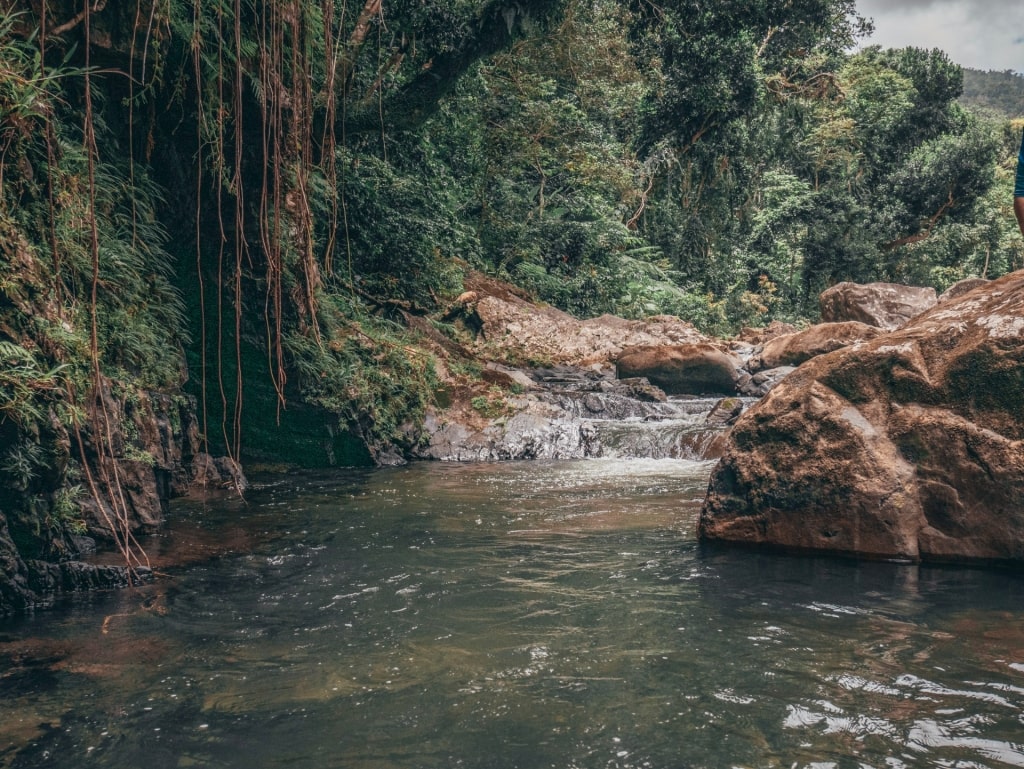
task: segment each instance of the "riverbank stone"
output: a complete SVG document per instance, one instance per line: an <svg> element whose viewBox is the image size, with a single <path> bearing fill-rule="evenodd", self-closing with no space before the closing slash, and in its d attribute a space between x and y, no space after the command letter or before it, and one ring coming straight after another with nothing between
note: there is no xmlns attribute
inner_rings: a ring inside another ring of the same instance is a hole
<svg viewBox="0 0 1024 769"><path fill-rule="evenodd" d="M616 361L617 373L620 378L643 377L670 395L735 394L743 363L736 357L708 344L688 344L684 345L664 345L636 347L625 351Z"/></svg>
<svg viewBox="0 0 1024 769"><path fill-rule="evenodd" d="M874 338L883 332L879 328L855 321L833 323L822 323L794 333L774 337L765 343L760 353L755 354L748 363L748 369L753 372L785 366L797 366L815 357L832 352L848 345Z"/></svg>
<svg viewBox="0 0 1024 769"><path fill-rule="evenodd" d="M739 419L729 436L726 452L712 475L698 527L701 539L771 547L912 560L1011 562L1024 565L1024 379L1024 273L1013 273L925 312L903 328L803 364Z"/></svg>

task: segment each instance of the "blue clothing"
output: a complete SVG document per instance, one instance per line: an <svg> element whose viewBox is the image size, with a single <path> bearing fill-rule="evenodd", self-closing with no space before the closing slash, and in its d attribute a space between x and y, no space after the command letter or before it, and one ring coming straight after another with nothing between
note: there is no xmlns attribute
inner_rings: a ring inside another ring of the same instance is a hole
<svg viewBox="0 0 1024 769"><path fill-rule="evenodd" d="M1024 136L1022 136L1022 142L1019 152L1014 191L1014 197L1024 197Z"/></svg>

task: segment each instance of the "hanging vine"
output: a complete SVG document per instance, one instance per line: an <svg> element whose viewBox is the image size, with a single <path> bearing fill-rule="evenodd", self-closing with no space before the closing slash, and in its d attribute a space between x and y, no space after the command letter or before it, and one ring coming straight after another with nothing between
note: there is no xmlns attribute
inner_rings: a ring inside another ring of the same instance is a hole
<svg viewBox="0 0 1024 769"><path fill-rule="evenodd" d="M149 566L148 558L135 539L132 530L131 517L126 500L114 449L114 426L105 395L105 380L101 368L98 316L98 293L100 281L100 243L97 213L96 166L98 155L96 140L92 82L93 76L91 64L91 29L93 8L88 0L84 0L82 15L85 45L83 142L87 165L88 202L86 211L91 269L89 304L90 330L90 355L92 366L92 395L90 399L89 417L98 455L97 466L105 495L113 507L113 519L109 516L86 460L79 427L75 425L87 479L99 509L106 521L129 570L144 565Z"/></svg>
<svg viewBox="0 0 1024 769"><path fill-rule="evenodd" d="M114 388L154 386L173 390L181 385L180 345L186 324L167 277L174 266L160 223L189 221L196 281L192 296L198 314L194 377L199 400L200 450L243 457L244 415L254 391L252 347L265 362L279 419L294 393L335 413L340 422L368 439L397 433L404 417L421 413L430 395L429 362L411 356L392 322L371 315L376 309L393 319L416 303L388 295L386 245L365 243L365 233L387 220L364 199L391 195L417 209L425 199L410 191L381 148L400 145L391 134L390 98L440 63L442 77L450 77L450 54L494 21L490 4L464 25L430 21L429 9L406 12L408 19L387 23L383 0L363 0L350 15L345 0L136 0L128 5L96 0L10 0L0 3L0 36L11 34L38 51L38 76L29 84L47 97L21 113L0 114L0 174L4 216L27 228L47 260L53 309L38 343L57 366L68 364L67 401L84 483L130 568L147 565L133 533L140 524L124 485L125 416L119 412ZM423 260L436 258L423 245L429 225L425 217L413 245L417 259L393 268L411 286ZM164 184L187 182L169 192L189 213L161 211L154 175ZM435 22L438 58L416 44ZM35 195L40 207L20 211L17 205ZM38 180L21 170L45 167ZM396 372L398 387L378 368ZM66 76L67 82L51 87L51 79ZM460 62L481 55L474 47ZM361 123L372 112L372 131Z"/></svg>

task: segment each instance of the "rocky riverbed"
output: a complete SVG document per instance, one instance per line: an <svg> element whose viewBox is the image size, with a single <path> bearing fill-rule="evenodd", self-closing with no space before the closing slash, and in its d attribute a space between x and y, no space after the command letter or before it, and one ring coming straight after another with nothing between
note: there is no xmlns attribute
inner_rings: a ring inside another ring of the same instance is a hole
<svg viewBox="0 0 1024 769"><path fill-rule="evenodd" d="M970 281L937 298L931 291L883 284L840 284L822 296L822 324L800 329L780 323L744 331L733 339L712 339L679 318L662 315L634 322L606 315L585 321L534 303L513 288L475 274L444 319L464 330L461 343L440 337L419 319L407 318L435 343L442 394L421 425L409 425L404 439L375 451L378 465L420 460L475 461L633 457L720 458L700 523L700 536L710 540L888 558L1024 562L1024 323L1024 271L993 281ZM115 457L102 461L88 434L79 450L93 466L120 480L121 494L94 494L82 506L95 531L130 538L161 526L170 500L195 488L241 490L246 482L238 464L202 453L193 410L187 401L156 394L120 394L112 386L100 395L110 419ZM148 572L85 562L95 544L91 537L64 538L28 552L23 543L35 540L19 528L36 513L9 505L0 511L0 614L23 609L75 590L124 585ZM60 470L33 483L34 495L7 496L54 506L67 475ZM480 370L474 387L451 370L470 361ZM71 437L55 428L54 440L70 446Z"/></svg>

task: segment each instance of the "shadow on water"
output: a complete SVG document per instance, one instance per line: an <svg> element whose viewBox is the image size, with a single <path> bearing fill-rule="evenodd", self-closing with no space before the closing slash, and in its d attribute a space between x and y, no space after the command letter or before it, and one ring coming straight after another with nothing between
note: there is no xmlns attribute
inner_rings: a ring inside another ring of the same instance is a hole
<svg viewBox="0 0 1024 769"><path fill-rule="evenodd" d="M473 465L420 465L390 470L302 474L259 481L243 509L199 504L175 508L196 557L174 566L174 548L165 546L168 577L137 592L94 597L53 613L0 624L0 767L352 767L356 769L599 767L1024 767L1024 579L1018 574L710 549L697 546L693 528L711 464L674 460L601 460ZM203 549L226 531L234 531L230 547Z"/></svg>

